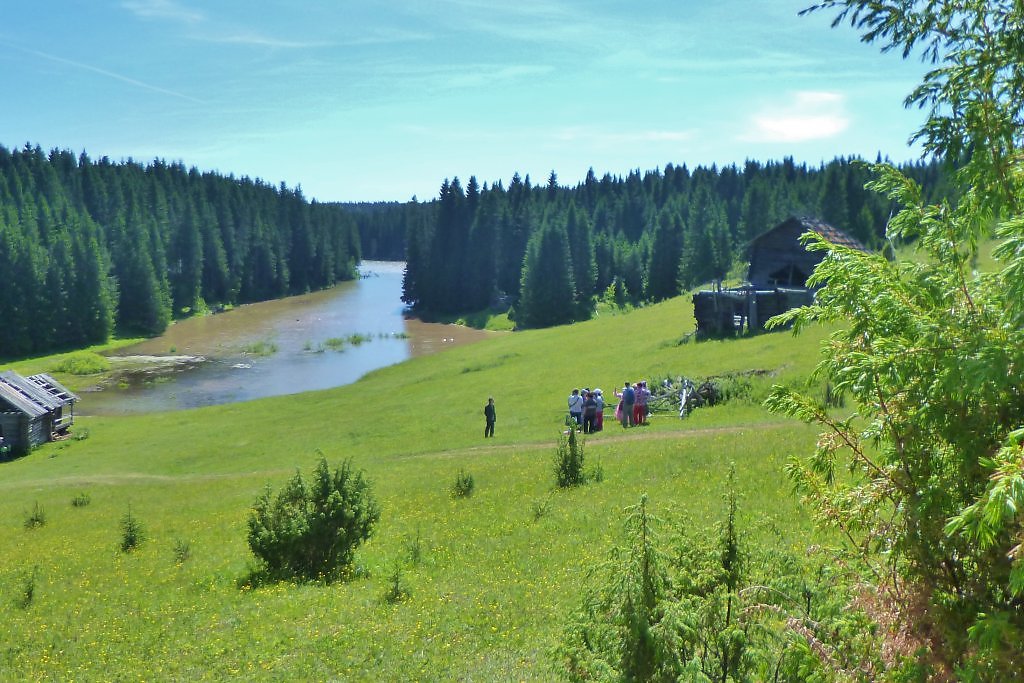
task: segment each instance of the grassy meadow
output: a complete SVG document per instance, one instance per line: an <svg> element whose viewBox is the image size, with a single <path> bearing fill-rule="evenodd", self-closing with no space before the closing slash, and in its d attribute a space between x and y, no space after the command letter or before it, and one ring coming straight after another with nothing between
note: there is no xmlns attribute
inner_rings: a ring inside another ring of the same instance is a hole
<svg viewBox="0 0 1024 683"><path fill-rule="evenodd" d="M563 328L509 334L375 371L355 384L326 391L179 412L112 418L78 418L74 438L44 447L0 467L0 594L5 626L0 648L0 680L556 680L561 676L552 654L568 612L579 604L589 568L621 538L622 510L645 494L667 529L683 517L709 529L722 515L721 489L729 462L735 462L742 492L741 516L753 534L773 525L792 548L804 547L812 533L781 471L788 454L813 448L815 432L801 424L768 414L758 403L772 382L802 384L815 363L824 332L811 330L795 338L786 332L739 340L682 343L693 327L691 303L684 298ZM269 482L276 490L299 468L308 476L321 451L332 467L349 457L368 474L383 512L372 539L357 551L357 577L344 583L283 583L251 587L244 580L254 564L245 539L248 509ZM683 375L695 378L752 370L768 372L751 378L750 395L679 420L673 413L654 415L651 426L624 431L609 418L604 432L586 438L587 465L601 462L604 481L569 490L556 490L551 462L571 388L600 386L608 396L625 381ZM121 520L129 510L143 527L144 541L134 552L121 553ZM489 395L497 401L496 439L484 441L482 409ZM475 478L474 495L454 499L448 491L461 468ZM395 603L384 598L397 574L409 597ZM46 523L31 529L25 523L38 504Z"/></svg>

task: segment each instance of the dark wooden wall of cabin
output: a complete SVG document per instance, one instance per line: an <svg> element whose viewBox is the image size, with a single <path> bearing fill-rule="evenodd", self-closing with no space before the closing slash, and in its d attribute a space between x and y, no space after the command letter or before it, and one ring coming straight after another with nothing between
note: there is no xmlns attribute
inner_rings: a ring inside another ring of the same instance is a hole
<svg viewBox="0 0 1024 683"><path fill-rule="evenodd" d="M800 221L791 220L757 239L752 246L750 266L748 272L748 280L758 288L769 289L778 286L790 286L772 281L771 275L779 270L792 266L800 270L805 277L810 275L822 258L821 252L807 252L800 244L798 238L806 229Z"/></svg>

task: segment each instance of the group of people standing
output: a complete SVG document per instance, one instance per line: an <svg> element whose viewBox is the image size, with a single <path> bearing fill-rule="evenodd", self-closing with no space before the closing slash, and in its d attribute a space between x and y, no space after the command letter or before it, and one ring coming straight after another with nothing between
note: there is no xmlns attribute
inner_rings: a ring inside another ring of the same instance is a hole
<svg viewBox="0 0 1024 683"><path fill-rule="evenodd" d="M644 379L635 383L625 382L622 391L616 391L615 394L620 400L616 409L616 419L621 422L623 428L647 424L648 408L648 403L651 393Z"/></svg>
<svg viewBox="0 0 1024 683"><path fill-rule="evenodd" d="M603 417L605 402L602 389L573 389L568 399L569 421L582 429L583 433L594 433L603 429ZM621 392L614 392L619 401L615 411L615 418L624 428L647 423L648 403L651 393L647 387L646 381L639 381L635 383L626 382Z"/></svg>
<svg viewBox="0 0 1024 683"><path fill-rule="evenodd" d="M603 415L605 404L602 391L598 389L593 390L586 388L582 392L578 389L573 389L568 400L569 413L571 426L581 426L584 433L594 433L603 429Z"/></svg>
<svg viewBox="0 0 1024 683"><path fill-rule="evenodd" d="M603 430L605 402L602 390L586 388L582 390L575 388L568 398L569 416L566 423L572 428L581 428L583 433L594 433ZM622 390L613 392L619 400L615 410L615 419L620 422L623 428L647 424L648 408L648 400L652 396L645 380L634 383L625 382ZM496 418L496 411L493 396L484 407L485 425L484 438L493 437Z"/></svg>

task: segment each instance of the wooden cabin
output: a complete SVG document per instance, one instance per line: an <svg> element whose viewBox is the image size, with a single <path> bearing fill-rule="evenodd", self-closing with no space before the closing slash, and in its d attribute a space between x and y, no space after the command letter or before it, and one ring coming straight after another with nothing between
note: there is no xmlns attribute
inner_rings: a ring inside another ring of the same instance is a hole
<svg viewBox="0 0 1024 683"><path fill-rule="evenodd" d="M46 373L24 377L12 371L0 372L0 435L12 454L22 454L41 444L67 433L74 421L74 405L80 398Z"/></svg>
<svg viewBox="0 0 1024 683"><path fill-rule="evenodd" d="M693 296L694 314L697 321L697 335L703 337L718 337L763 331L767 320L787 310L813 302L814 291L807 287L807 281L816 266L824 257L824 252L808 252L799 241L800 234L810 231L818 233L833 243L866 251L859 242L845 233L817 219L792 217L754 238L749 245L749 265L746 284L741 287L698 292Z"/></svg>

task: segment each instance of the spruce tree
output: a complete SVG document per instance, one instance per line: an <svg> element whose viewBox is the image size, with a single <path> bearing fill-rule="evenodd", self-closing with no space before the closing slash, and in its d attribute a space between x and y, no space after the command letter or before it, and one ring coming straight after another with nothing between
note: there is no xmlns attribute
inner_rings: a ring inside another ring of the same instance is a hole
<svg viewBox="0 0 1024 683"><path fill-rule="evenodd" d="M530 241L523 266L520 300L517 309L517 324L527 328L545 327L568 323L573 320L575 305L574 299L575 291L567 236L564 223L558 220L546 220L541 228Z"/></svg>
<svg viewBox="0 0 1024 683"><path fill-rule="evenodd" d="M677 212L668 208L663 208L658 215L652 239L647 273L645 294L648 299L656 302L679 294L679 266L682 255L683 227L681 218Z"/></svg>

